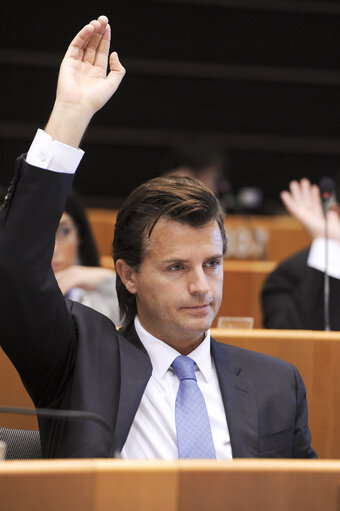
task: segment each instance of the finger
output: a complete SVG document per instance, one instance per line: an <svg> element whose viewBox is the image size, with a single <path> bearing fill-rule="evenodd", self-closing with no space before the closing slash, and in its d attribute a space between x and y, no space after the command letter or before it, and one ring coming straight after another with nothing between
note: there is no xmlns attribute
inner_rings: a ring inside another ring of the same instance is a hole
<svg viewBox="0 0 340 511"><path fill-rule="evenodd" d="M110 56L110 72L117 73L121 73L123 77L126 71L119 59L117 52L112 52Z"/></svg>
<svg viewBox="0 0 340 511"><path fill-rule="evenodd" d="M94 64L96 59L97 53L108 25L108 20L106 16L99 16L98 20L94 20L90 23L94 28L94 32L88 41L84 50L83 62L88 62L86 63ZM106 53L106 59L108 54L108 44L106 43L107 48ZM106 63L105 68L106 70Z"/></svg>
<svg viewBox="0 0 340 511"><path fill-rule="evenodd" d="M319 215L323 215L323 211L321 199L320 190L318 186L316 185L312 185L311 190L311 200L315 210Z"/></svg>
<svg viewBox="0 0 340 511"><path fill-rule="evenodd" d="M288 212L295 216L298 204L298 203L290 192L286 191L282 191L280 195L282 201Z"/></svg>
<svg viewBox="0 0 340 511"><path fill-rule="evenodd" d="M71 42L65 54L65 58L76 58L74 59L82 58L83 52L83 48L85 47L92 36L94 31L94 26L91 24L87 24L81 29Z"/></svg>
<svg viewBox="0 0 340 511"><path fill-rule="evenodd" d="M312 194L312 186L310 182L307 178L303 178L300 182L301 200L306 207L313 207Z"/></svg>
<svg viewBox="0 0 340 511"><path fill-rule="evenodd" d="M338 202L336 202L332 204L329 211L335 211L340 218L340 206Z"/></svg>
<svg viewBox="0 0 340 511"><path fill-rule="evenodd" d="M99 42L96 52L94 61L94 65L103 68L106 72L110 46L111 32L110 25L107 24L104 31L101 36L101 40Z"/></svg>
<svg viewBox="0 0 340 511"><path fill-rule="evenodd" d="M111 94L117 89L125 74L125 68L121 64L118 57L117 53L113 52L110 56L110 71L106 78L106 82L109 86L109 89Z"/></svg>
<svg viewBox="0 0 340 511"><path fill-rule="evenodd" d="M301 201L301 195L300 184L298 181L294 180L290 182L289 187L290 195L292 199L298 203Z"/></svg>
<svg viewBox="0 0 340 511"><path fill-rule="evenodd" d="M327 213L327 217L330 222L334 223L339 221L339 210L335 209L331 208L333 209L329 209Z"/></svg>

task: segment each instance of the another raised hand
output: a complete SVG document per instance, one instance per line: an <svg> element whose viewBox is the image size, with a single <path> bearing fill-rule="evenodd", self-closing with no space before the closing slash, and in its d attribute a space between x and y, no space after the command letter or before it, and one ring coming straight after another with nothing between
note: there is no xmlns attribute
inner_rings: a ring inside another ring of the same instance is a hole
<svg viewBox="0 0 340 511"><path fill-rule="evenodd" d="M61 290L64 295L76 286L88 291L93 291L105 280L113 276L113 271L102 267L93 267L74 265L55 273L56 279Z"/></svg>
<svg viewBox="0 0 340 511"><path fill-rule="evenodd" d="M79 31L69 46L62 62L59 74L56 99L51 116L45 130L52 138L73 146L77 147L93 115L104 106L117 89L125 73L125 69L120 63L116 51L109 56L110 38L110 26L106 16L100 16L97 20L93 20ZM109 63L109 73L106 72Z"/></svg>
<svg viewBox="0 0 340 511"><path fill-rule="evenodd" d="M300 182L296 181L292 181L289 187L289 191L285 191L281 192L281 198L286 208L305 228L313 239L325 236L325 219L322 206L319 187L316 185L312 185L308 179L304 178ZM335 205L329 210L327 215L328 223L328 236L333 239L340 240L340 225L339 206Z"/></svg>

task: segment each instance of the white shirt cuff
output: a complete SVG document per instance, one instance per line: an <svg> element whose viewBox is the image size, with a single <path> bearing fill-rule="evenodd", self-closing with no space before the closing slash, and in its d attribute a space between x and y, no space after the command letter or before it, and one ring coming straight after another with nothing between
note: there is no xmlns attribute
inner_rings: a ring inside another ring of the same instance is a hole
<svg viewBox="0 0 340 511"><path fill-rule="evenodd" d="M27 155L26 160L29 164L55 172L74 174L85 152L80 149L72 147L52 139L51 136L46 133L42 130L38 129Z"/></svg>
<svg viewBox="0 0 340 511"><path fill-rule="evenodd" d="M316 238L312 243L309 254L307 264L311 267L323 272L324 272L326 268L325 243L325 238ZM328 275L337 279L340 279L340 242L329 238L328 243L328 264L327 271Z"/></svg>

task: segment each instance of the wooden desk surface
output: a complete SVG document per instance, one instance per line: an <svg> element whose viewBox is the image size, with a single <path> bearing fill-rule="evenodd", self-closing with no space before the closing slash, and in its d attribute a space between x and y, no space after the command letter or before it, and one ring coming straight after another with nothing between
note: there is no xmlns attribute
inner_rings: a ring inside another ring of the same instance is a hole
<svg viewBox="0 0 340 511"><path fill-rule="evenodd" d="M265 280L268 276L276 267L277 263L273 261L252 261L224 260L224 267L223 295L220 309L212 326L216 327L218 318L222 316L238 316L254 317L254 328L261 328L263 324L260 297L261 291Z"/></svg>
<svg viewBox="0 0 340 511"><path fill-rule="evenodd" d="M82 460L58 460L52 461L18 462L0 462L0 499L2 511L33 511L45 509L49 511L110 511L114 510L163 511L224 511L228 509L235 511L259 510L264 511L339 511L340 461L270 460L236 460L229 462L218 461L188 460L168 462L164 461Z"/></svg>

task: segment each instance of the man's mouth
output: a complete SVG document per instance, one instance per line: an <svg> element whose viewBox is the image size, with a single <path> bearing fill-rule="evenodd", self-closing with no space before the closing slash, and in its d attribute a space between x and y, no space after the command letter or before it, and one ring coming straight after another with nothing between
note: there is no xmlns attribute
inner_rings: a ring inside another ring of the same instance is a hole
<svg viewBox="0 0 340 511"><path fill-rule="evenodd" d="M188 306L183 307L184 309L194 311L203 311L208 310L211 305L211 302L204 304L200 304Z"/></svg>

